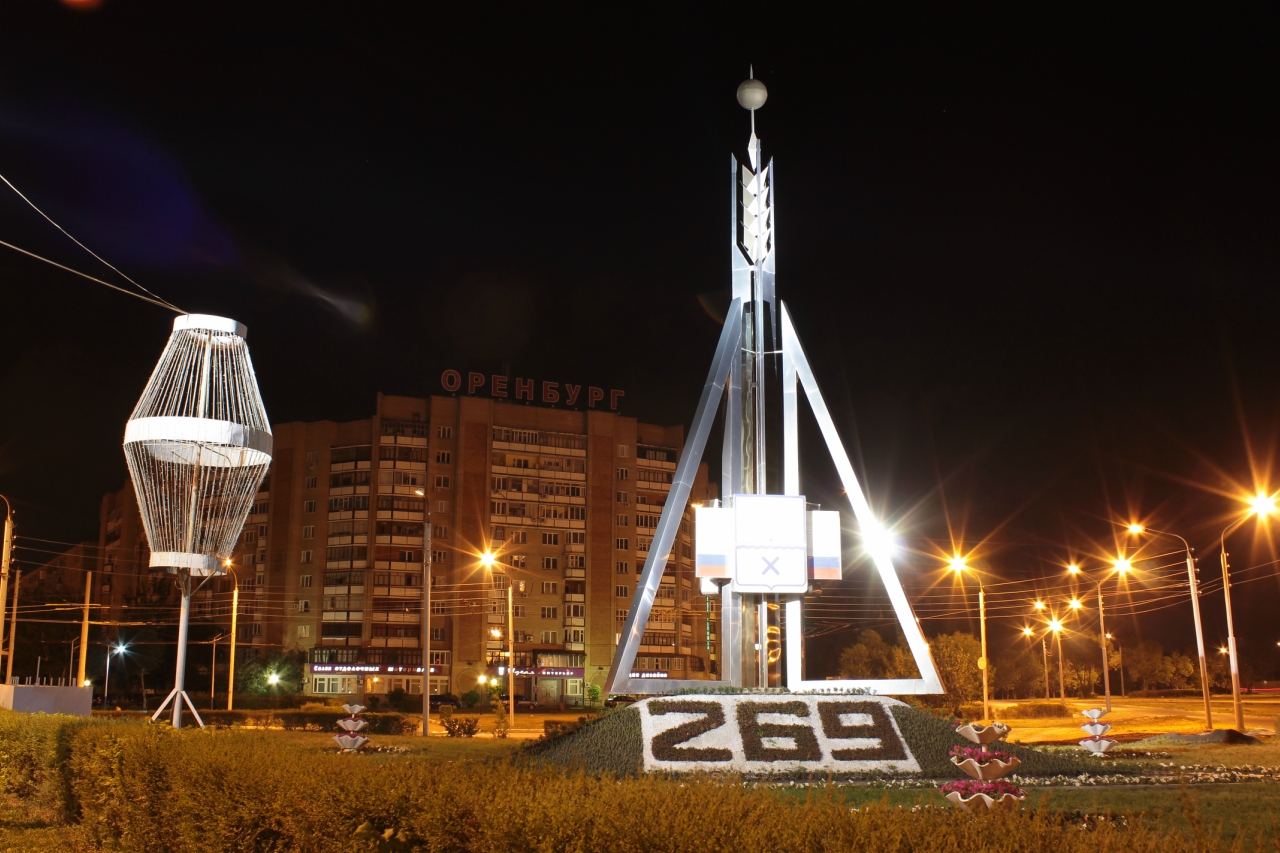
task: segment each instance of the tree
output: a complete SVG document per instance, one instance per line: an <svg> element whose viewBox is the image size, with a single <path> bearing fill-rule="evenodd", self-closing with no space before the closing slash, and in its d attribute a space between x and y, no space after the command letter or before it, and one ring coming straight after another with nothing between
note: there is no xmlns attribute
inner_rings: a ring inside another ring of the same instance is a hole
<svg viewBox="0 0 1280 853"><path fill-rule="evenodd" d="M868 629L860 633L856 642L842 652L839 663L840 675L845 678L919 678L919 673L912 657L901 641L892 645L886 643L876 631Z"/></svg>
<svg viewBox="0 0 1280 853"><path fill-rule="evenodd" d="M1100 680L1101 674L1098 667L1088 663L1083 664L1067 661L1064 673L1064 682L1067 689L1076 693L1083 698L1094 695L1096 686Z"/></svg>
<svg viewBox="0 0 1280 853"><path fill-rule="evenodd" d="M277 651L260 658L249 658L237 663L236 676L236 691L264 694L292 694L300 691L304 662L304 652L281 652Z"/></svg>
<svg viewBox="0 0 1280 853"><path fill-rule="evenodd" d="M1169 659L1169 668L1170 676L1167 682L1170 686L1176 689L1186 689L1192 686L1193 678L1197 675L1198 665L1190 657L1180 652L1174 652Z"/></svg>
<svg viewBox="0 0 1280 853"><path fill-rule="evenodd" d="M1156 689L1164 680L1165 659L1161 645L1153 640L1144 640L1127 651L1125 663L1129 677L1140 682L1143 690Z"/></svg>
<svg viewBox="0 0 1280 853"><path fill-rule="evenodd" d="M1021 698L1034 697L1042 693L1044 682L1044 670L1038 647L1034 648L1034 655L1030 648L1016 646L1006 649L996 660L990 684L992 689L996 694L1006 698Z"/></svg>
<svg viewBox="0 0 1280 853"><path fill-rule="evenodd" d="M955 707L982 698L982 676L977 664L981 654L981 645L978 639L970 634L958 632L938 636L930 644L932 657L950 701ZM990 667L989 677L994 680L996 676L996 667Z"/></svg>

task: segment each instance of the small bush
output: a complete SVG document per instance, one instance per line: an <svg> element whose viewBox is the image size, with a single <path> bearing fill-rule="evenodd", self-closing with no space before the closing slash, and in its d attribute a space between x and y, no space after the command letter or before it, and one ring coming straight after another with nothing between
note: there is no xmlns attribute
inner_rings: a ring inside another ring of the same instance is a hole
<svg viewBox="0 0 1280 853"><path fill-rule="evenodd" d="M461 705L465 708L470 709L476 706L482 700L482 693L477 689L472 689L462 694L460 698Z"/></svg>
<svg viewBox="0 0 1280 853"><path fill-rule="evenodd" d="M469 738L473 737L479 732L480 722L478 718L472 717L455 717L451 715L447 718L443 719L442 723L445 728L448 737L462 737Z"/></svg>

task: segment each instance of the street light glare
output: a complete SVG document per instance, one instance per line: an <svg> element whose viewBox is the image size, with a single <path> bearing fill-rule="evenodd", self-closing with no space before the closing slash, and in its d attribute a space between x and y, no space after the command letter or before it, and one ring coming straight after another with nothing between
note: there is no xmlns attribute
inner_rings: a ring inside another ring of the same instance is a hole
<svg viewBox="0 0 1280 853"><path fill-rule="evenodd" d="M280 680L280 676L276 673L272 673L268 675L267 681L269 685L277 685Z"/></svg>
<svg viewBox="0 0 1280 853"><path fill-rule="evenodd" d="M1130 571L1132 568L1130 560L1126 558L1118 558L1115 564L1115 568L1119 574L1123 575Z"/></svg>
<svg viewBox="0 0 1280 853"><path fill-rule="evenodd" d="M1082 607L1082 603L1077 599L1074 598L1069 601L1069 605L1073 610L1077 610Z"/></svg>
<svg viewBox="0 0 1280 853"><path fill-rule="evenodd" d="M1043 611L1046 606L1044 602L1040 600L1036 600L1034 604L1035 609L1039 611Z"/></svg>
<svg viewBox="0 0 1280 853"><path fill-rule="evenodd" d="M949 564L950 569L958 573L962 572L968 568L965 558L960 556L955 556L950 559Z"/></svg>
<svg viewBox="0 0 1280 853"><path fill-rule="evenodd" d="M1067 566L1068 572L1073 575L1081 573L1081 568L1077 564L1073 563Z"/></svg>
<svg viewBox="0 0 1280 853"><path fill-rule="evenodd" d="M1248 501L1251 508L1252 514L1262 517L1270 515L1276 511L1276 501L1274 497L1259 493Z"/></svg>
<svg viewBox="0 0 1280 853"><path fill-rule="evenodd" d="M1033 629L1029 627L1022 628L1023 635L1029 637L1033 635Z"/></svg>
<svg viewBox="0 0 1280 853"><path fill-rule="evenodd" d="M480 560L481 565L485 568L490 569L498 562L493 552L487 551L481 555Z"/></svg>
<svg viewBox="0 0 1280 853"><path fill-rule="evenodd" d="M1144 525L1137 523L1132 523L1128 525L1128 532L1135 535L1139 535L1145 532L1146 529Z"/></svg>
<svg viewBox="0 0 1280 853"><path fill-rule="evenodd" d="M1052 632L1057 633L1061 631L1063 627L1063 625L1061 621L1055 618L1049 621L1049 628Z"/></svg>

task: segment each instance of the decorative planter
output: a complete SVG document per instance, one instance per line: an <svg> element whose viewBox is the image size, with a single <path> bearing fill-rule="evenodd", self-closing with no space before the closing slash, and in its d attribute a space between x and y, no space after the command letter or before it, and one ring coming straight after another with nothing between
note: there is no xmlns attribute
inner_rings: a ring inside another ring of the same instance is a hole
<svg viewBox="0 0 1280 853"><path fill-rule="evenodd" d="M984 726L968 724L955 729L958 734L974 743L985 746L995 742L1006 736L1011 729L1002 723L994 723L989 726Z"/></svg>
<svg viewBox="0 0 1280 853"><path fill-rule="evenodd" d="M1101 757L1109 749L1117 742L1104 737L1111 729L1111 725L1099 722L1100 718L1108 712L1102 709L1091 709L1080 712L1091 721L1082 725L1082 730L1091 737L1079 742L1080 746L1096 757Z"/></svg>
<svg viewBox="0 0 1280 853"><path fill-rule="evenodd" d="M346 704L342 707L351 716L337 721L337 725L343 730L343 734L335 735L333 739L339 746L344 753L355 753L366 746L369 742L369 738L358 733L368 726L368 722L358 717L365 710L365 706Z"/></svg>
<svg viewBox="0 0 1280 853"><path fill-rule="evenodd" d="M1014 771L1021 763L1017 757L1011 757L1008 762L997 759L993 759L987 762L979 763L970 757L960 761L953 757L951 760L953 764L973 779L980 781L991 781L1002 777Z"/></svg>
<svg viewBox="0 0 1280 853"><path fill-rule="evenodd" d="M965 811L979 811L984 806L989 810L998 807L1017 808L1025 799L1025 794L1018 796L1006 793L996 798L987 794L979 793L966 798L962 797L958 792L950 792L944 796L949 802Z"/></svg>

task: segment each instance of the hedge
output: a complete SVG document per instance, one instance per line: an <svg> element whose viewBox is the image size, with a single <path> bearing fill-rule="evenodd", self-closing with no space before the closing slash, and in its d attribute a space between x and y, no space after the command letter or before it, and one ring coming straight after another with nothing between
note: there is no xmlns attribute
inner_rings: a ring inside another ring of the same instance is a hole
<svg viewBox="0 0 1280 853"><path fill-rule="evenodd" d="M1064 853L1180 853L1205 847L1137 825L1123 831L1107 825L1089 833L1046 812L1013 812L974 816L948 808L915 813L878 806L851 812L837 788L819 786L798 797L701 778L675 779L645 776L620 783L612 777L499 762L439 762L374 755L355 756L305 751L259 731L175 731L167 727L83 726L72 733L68 768L86 846L129 851L334 851L396 849L375 840L383 831L394 831L406 849L462 853L511 853L515 851L710 852L725 850L824 851L1060 851Z"/></svg>
<svg viewBox="0 0 1280 853"><path fill-rule="evenodd" d="M241 727L339 733L336 721L349 715L340 709L292 710L261 709L263 710L200 711L200 715L206 726L219 727ZM361 716L370 723L363 733L382 735L415 735L421 732L421 715L388 712L384 713L366 712ZM149 719L150 714L128 711L94 712L94 719L127 719L140 722ZM184 709L184 726L196 726L194 718ZM168 720L171 716L166 712L160 719Z"/></svg>

